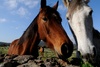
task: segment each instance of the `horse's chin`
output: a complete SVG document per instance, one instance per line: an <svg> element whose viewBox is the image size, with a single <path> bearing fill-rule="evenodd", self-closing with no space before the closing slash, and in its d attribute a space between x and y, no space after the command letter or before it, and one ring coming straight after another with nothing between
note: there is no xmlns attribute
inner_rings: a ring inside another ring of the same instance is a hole
<svg viewBox="0 0 100 67"><path fill-rule="evenodd" d="M93 55L88 54L88 55L82 57L84 62L88 62L92 64L93 66L95 63L95 57L91 56Z"/></svg>
<svg viewBox="0 0 100 67"><path fill-rule="evenodd" d="M89 53L81 56L87 60L85 61L87 61L93 64L95 63L96 51L95 47L94 49L93 47L93 54L89 54Z"/></svg>
<svg viewBox="0 0 100 67"><path fill-rule="evenodd" d="M81 54L81 52L79 50L77 53L77 58L82 59L83 62L88 62L92 64L93 66L95 63L95 56L91 54Z"/></svg>

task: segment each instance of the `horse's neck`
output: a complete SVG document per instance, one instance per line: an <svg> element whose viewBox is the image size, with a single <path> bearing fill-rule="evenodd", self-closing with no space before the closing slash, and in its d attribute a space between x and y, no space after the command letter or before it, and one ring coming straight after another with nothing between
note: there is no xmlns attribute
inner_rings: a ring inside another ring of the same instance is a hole
<svg viewBox="0 0 100 67"><path fill-rule="evenodd" d="M93 41L97 51L99 54L100 57L100 32L93 28Z"/></svg>
<svg viewBox="0 0 100 67"><path fill-rule="evenodd" d="M100 39L100 32L97 30L93 28L93 37L96 38Z"/></svg>
<svg viewBox="0 0 100 67"><path fill-rule="evenodd" d="M39 39L38 31L37 18L38 17L36 17L26 30L20 38L19 40L19 44L22 44L26 41L37 41L35 40Z"/></svg>

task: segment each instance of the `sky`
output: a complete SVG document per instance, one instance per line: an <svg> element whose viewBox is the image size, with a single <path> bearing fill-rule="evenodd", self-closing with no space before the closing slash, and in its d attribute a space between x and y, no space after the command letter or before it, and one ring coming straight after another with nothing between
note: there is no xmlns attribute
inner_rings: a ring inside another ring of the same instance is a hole
<svg viewBox="0 0 100 67"><path fill-rule="evenodd" d="M30 24L35 17L36 17L39 12L40 8L40 1L42 0L0 0L0 42L9 42L9 43L16 39L20 38L23 33ZM99 14L100 10L100 0L90 0L89 6L93 9L93 24L94 28L98 30L99 32L100 30L100 15L99 17L100 13ZM66 15L67 9L63 4L62 0L59 0L59 2L58 11L60 14L63 21L62 20L62 24L66 32L72 41L74 41L73 38L73 37L69 28L68 23L66 19ZM47 5L51 6L52 7L58 0L47 0Z"/></svg>

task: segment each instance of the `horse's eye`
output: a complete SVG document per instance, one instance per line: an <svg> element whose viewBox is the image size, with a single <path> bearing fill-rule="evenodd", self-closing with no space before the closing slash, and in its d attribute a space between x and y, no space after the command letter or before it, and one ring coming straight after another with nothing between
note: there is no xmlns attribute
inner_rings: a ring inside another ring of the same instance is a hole
<svg viewBox="0 0 100 67"><path fill-rule="evenodd" d="M92 9L89 13L90 17L92 15L93 11Z"/></svg>
<svg viewBox="0 0 100 67"><path fill-rule="evenodd" d="M43 17L43 20L45 21L49 20L45 17Z"/></svg>
<svg viewBox="0 0 100 67"><path fill-rule="evenodd" d="M67 17L67 20L69 20L69 17Z"/></svg>

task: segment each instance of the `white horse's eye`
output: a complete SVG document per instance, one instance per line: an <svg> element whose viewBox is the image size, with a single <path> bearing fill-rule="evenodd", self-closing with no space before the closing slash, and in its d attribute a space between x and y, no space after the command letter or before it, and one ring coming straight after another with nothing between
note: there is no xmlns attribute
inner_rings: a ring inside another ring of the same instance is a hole
<svg viewBox="0 0 100 67"><path fill-rule="evenodd" d="M67 20L69 20L69 17L67 17Z"/></svg>
<svg viewBox="0 0 100 67"><path fill-rule="evenodd" d="M90 17L92 15L93 11L92 9L89 13Z"/></svg>

